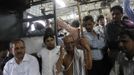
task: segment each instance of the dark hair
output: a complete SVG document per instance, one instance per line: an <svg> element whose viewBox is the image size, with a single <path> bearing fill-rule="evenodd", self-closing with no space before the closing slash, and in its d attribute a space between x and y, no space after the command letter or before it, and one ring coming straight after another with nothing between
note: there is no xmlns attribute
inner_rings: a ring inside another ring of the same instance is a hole
<svg viewBox="0 0 134 75"><path fill-rule="evenodd" d="M122 20L129 20L129 17L128 16L124 16L123 15Z"/></svg>
<svg viewBox="0 0 134 75"><path fill-rule="evenodd" d="M93 21L94 23L94 20L92 16L90 15L88 15L83 18L83 22L85 22L89 20Z"/></svg>
<svg viewBox="0 0 134 75"><path fill-rule="evenodd" d="M22 39L18 38L17 39L13 39L10 43L10 49L12 46L12 44L15 44L21 41L25 47L25 43Z"/></svg>
<svg viewBox="0 0 134 75"><path fill-rule="evenodd" d="M117 6L113 6L110 10L110 12L114 11L115 10L119 10L123 15L123 8L119 5L115 5Z"/></svg>
<svg viewBox="0 0 134 75"><path fill-rule="evenodd" d="M50 37L54 38L54 32L52 28L46 28L45 35L44 33L43 41L45 42L46 39Z"/></svg>
<svg viewBox="0 0 134 75"><path fill-rule="evenodd" d="M3 51L7 51L8 49L8 48L5 43L0 41L0 52Z"/></svg>
<svg viewBox="0 0 134 75"><path fill-rule="evenodd" d="M40 22L36 22L34 23L35 29L40 30L46 28L42 25L44 24L38 23Z"/></svg>
<svg viewBox="0 0 134 75"><path fill-rule="evenodd" d="M103 15L99 15L97 18L97 22L101 19L105 17Z"/></svg>
<svg viewBox="0 0 134 75"><path fill-rule="evenodd" d="M79 27L80 23L79 20L74 20L71 25L74 27Z"/></svg>
<svg viewBox="0 0 134 75"><path fill-rule="evenodd" d="M124 35L128 35L133 41L134 39L134 29L124 29L120 32L119 37L119 38L123 38Z"/></svg>

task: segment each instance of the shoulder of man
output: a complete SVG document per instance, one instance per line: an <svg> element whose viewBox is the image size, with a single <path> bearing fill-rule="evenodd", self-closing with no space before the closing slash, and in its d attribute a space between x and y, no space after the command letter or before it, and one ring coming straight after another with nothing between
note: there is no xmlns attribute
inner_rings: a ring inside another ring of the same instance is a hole
<svg viewBox="0 0 134 75"><path fill-rule="evenodd" d="M28 54L26 54L26 59L27 57L29 61L37 61L37 58L35 56Z"/></svg>

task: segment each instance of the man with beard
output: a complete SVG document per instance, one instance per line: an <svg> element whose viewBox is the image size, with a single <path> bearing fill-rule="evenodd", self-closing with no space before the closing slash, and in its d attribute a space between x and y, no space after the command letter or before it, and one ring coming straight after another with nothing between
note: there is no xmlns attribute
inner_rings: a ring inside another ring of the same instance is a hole
<svg viewBox="0 0 134 75"><path fill-rule="evenodd" d="M16 39L11 42L12 54L15 56L13 58L8 61L4 67L3 74L4 75L40 75L39 70L39 66L38 62L36 58L26 53L25 52L25 48L26 50L25 45L25 44L23 40L19 39Z"/></svg>
<svg viewBox="0 0 134 75"><path fill-rule="evenodd" d="M86 30L84 33L84 34L87 38L87 39L90 44L91 51L92 53L92 57L93 65L91 70L87 70L87 73L89 73L89 75L107 75L106 72L107 71L106 68L107 70L106 64L104 60L105 56L105 53L108 53L106 51L107 49L105 43L104 37L101 36L96 33L93 28L95 23L94 24L94 20L92 16L90 15L88 15L84 17L83 20L84 25Z"/></svg>
<svg viewBox="0 0 134 75"><path fill-rule="evenodd" d="M134 75L134 29L126 29L122 31L119 36L119 45L121 49L120 53L119 53L117 58L115 62L115 64L111 71L110 75Z"/></svg>
<svg viewBox="0 0 134 75"><path fill-rule="evenodd" d="M90 70L92 66L91 50L86 39L87 38L81 38L79 41L80 44L83 49L83 50L78 49L76 48L76 44L73 37L70 35L66 36L65 36L64 40L63 38L64 42L64 46L62 45L60 49L60 56L56 64L56 75L61 75L60 72L64 73L62 74L65 75L85 75L85 70L88 70L86 69Z"/></svg>

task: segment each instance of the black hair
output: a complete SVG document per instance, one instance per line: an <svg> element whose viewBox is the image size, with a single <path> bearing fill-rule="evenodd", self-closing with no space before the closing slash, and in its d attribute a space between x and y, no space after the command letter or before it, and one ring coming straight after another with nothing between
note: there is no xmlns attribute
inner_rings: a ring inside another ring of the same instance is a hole
<svg viewBox="0 0 134 75"><path fill-rule="evenodd" d="M127 20L125 19L129 20L129 17L128 16L124 16L123 15L122 20Z"/></svg>
<svg viewBox="0 0 134 75"><path fill-rule="evenodd" d="M110 10L110 12L114 11L115 10L119 10L123 15L123 8L119 5L115 5L117 6L113 6Z"/></svg>
<svg viewBox="0 0 134 75"><path fill-rule="evenodd" d="M80 23L79 20L74 20L71 25L74 27L79 27Z"/></svg>
<svg viewBox="0 0 134 75"><path fill-rule="evenodd" d="M101 19L105 17L103 15L99 15L97 18L97 22Z"/></svg>
<svg viewBox="0 0 134 75"><path fill-rule="evenodd" d="M48 29L47 27L43 38L43 42L45 42L46 39L50 37L54 38L54 33L53 29L49 27Z"/></svg>
<svg viewBox="0 0 134 75"><path fill-rule="evenodd" d="M86 26L86 22L89 20L93 22L94 22L94 20L92 16L90 15L88 15L84 17L83 20L83 26L85 27Z"/></svg>
<svg viewBox="0 0 134 75"><path fill-rule="evenodd" d="M10 43L10 49L12 46L12 44L15 44L19 42L22 42L25 47L25 43L22 39L18 38L13 39Z"/></svg>
<svg viewBox="0 0 134 75"><path fill-rule="evenodd" d="M122 29L122 30L119 35L120 39L121 38L125 35L128 35L133 41L134 39L134 29Z"/></svg>
<svg viewBox="0 0 134 75"><path fill-rule="evenodd" d="M0 42L0 52L3 51L7 51L8 49L5 43L4 42Z"/></svg>
<svg viewBox="0 0 134 75"><path fill-rule="evenodd" d="M34 23L35 29L40 30L46 28L42 25L44 24L38 23L40 22L36 22Z"/></svg>
<svg viewBox="0 0 134 75"><path fill-rule="evenodd" d="M93 21L94 23L94 20L92 16L90 15L88 15L83 18L83 22L85 22L89 20Z"/></svg>

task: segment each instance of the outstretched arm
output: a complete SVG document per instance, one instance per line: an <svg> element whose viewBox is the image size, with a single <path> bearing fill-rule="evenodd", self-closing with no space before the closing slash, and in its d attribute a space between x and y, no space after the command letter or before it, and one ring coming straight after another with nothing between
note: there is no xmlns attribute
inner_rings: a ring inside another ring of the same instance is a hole
<svg viewBox="0 0 134 75"><path fill-rule="evenodd" d="M91 50L89 46L89 43L88 43L86 38L84 37L83 36L80 40L80 44L84 49L84 58L85 64L85 68L89 70L92 68L92 61Z"/></svg>
<svg viewBox="0 0 134 75"><path fill-rule="evenodd" d="M78 37L78 28L73 27L65 22L65 21L59 18L57 18L56 22L57 20L57 24L58 28L60 28L64 29L70 33L74 38L76 40Z"/></svg>

